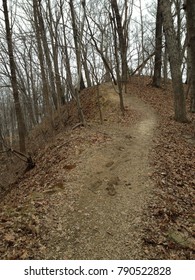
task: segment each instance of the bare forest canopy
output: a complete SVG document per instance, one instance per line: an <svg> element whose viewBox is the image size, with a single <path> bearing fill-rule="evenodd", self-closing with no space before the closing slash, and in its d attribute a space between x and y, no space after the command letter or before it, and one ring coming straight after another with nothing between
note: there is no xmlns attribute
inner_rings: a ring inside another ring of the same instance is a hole
<svg viewBox="0 0 195 280"><path fill-rule="evenodd" d="M68 102L73 99L77 105L79 122L85 125L85 117L82 110L82 104L80 100L80 93L84 88L93 86L105 82L111 81L118 86L119 102L121 110L124 114L123 93L125 89L125 84L131 74L145 75L153 77L153 85L157 87L166 86L168 78L172 77L173 81L175 112L175 120L183 122L187 121L185 105L185 99L182 82L189 83L188 91L191 95L191 110L195 112L194 89L194 56L192 51L194 42L194 2L177 0L172 1L118 0L91 0L85 1L47 0L37 1L21 0L15 1L3 0L0 12L0 121L1 149L4 149L3 142L10 146L14 145L14 140L19 139L19 148L22 153L26 151L25 139L29 132L47 116L52 127L55 113L60 114L62 106L66 107L68 112Z"/></svg>

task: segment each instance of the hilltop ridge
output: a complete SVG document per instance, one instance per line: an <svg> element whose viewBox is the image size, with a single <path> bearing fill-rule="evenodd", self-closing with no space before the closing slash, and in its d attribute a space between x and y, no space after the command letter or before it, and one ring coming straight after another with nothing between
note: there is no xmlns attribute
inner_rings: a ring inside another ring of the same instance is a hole
<svg viewBox="0 0 195 280"><path fill-rule="evenodd" d="M102 84L100 88L103 124L100 123L100 119L95 88L89 89L82 96L82 101L84 113L87 119L87 127L77 126L79 120L71 117L71 111L77 109L70 104L70 117L66 117L67 112L62 113L60 117L56 117L56 135L52 135L47 125L38 128L32 134L34 138L34 155L36 162L36 167L22 176L16 183L12 185L8 194L1 200L0 229L1 242L0 247L1 256L5 259L131 259L158 258L192 258L193 246L193 237L191 223L192 215L190 207L193 183L193 161L195 157L191 157L190 150L194 153L193 144L186 142L185 136L178 139L178 135L189 135L192 130L192 124L177 124L170 118L172 110L170 90L155 89L151 87L149 78L135 78L128 83L128 92L124 95L126 110L125 117L122 117L118 103L118 97L112 84ZM182 209L185 209L186 228L190 228L187 233L181 230L180 239L188 234L188 241L184 246L178 243L174 238L180 228L180 221L183 222ZM181 152L177 148L177 140L183 151L182 165L176 171L173 159ZM181 167L187 163L191 165L190 173L186 175L185 169ZM185 192L184 205L178 198ZM169 185L167 199L167 190L163 189L165 183ZM159 199L163 199L165 203L159 204ZM176 186L182 179L183 185ZM166 134L174 128L174 133ZM164 247L169 248L165 253ZM157 100L164 105L160 106ZM165 134L167 143L165 145Z"/></svg>

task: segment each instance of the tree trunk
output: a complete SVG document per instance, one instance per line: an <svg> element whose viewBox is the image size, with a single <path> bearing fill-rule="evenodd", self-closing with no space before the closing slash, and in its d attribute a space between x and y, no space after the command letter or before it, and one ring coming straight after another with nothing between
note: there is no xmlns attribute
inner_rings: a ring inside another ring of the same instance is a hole
<svg viewBox="0 0 195 280"><path fill-rule="evenodd" d="M50 56L50 50L48 45L46 31L41 9L41 1L39 1L39 6L37 3L37 18L39 26L40 38L41 42L42 40L43 51L44 49L45 61L47 66L47 70L45 70L45 73L48 74L49 77L48 86L49 91L52 98L55 109L57 109L57 97L55 85L55 80L54 75L53 68ZM51 90L50 92L49 86L51 86Z"/></svg>
<svg viewBox="0 0 195 280"><path fill-rule="evenodd" d="M83 60L83 65L85 73L85 75L87 83L87 87L91 87L92 86L92 82L91 81L89 69L87 61L87 53L88 51L86 47L84 50L84 46L82 46Z"/></svg>
<svg viewBox="0 0 195 280"><path fill-rule="evenodd" d="M68 52L67 37L65 26L66 26L65 21L63 10L63 2L64 1L60 0L60 10L62 18L63 30L63 37L64 43L63 41L64 47L62 48L62 52L63 60L65 67L66 71L66 75L67 79L66 79L68 90L70 93L72 95L70 96L75 98L75 94L73 84L72 77L71 73L70 60Z"/></svg>
<svg viewBox="0 0 195 280"><path fill-rule="evenodd" d="M168 56L167 49L167 45L165 44L163 56L163 80L165 89L167 87L168 75Z"/></svg>
<svg viewBox="0 0 195 280"><path fill-rule="evenodd" d="M73 0L69 1L69 2L71 13L71 17L72 23L73 33L75 48L77 64L77 68L78 74L79 76L80 68L79 70L80 66L79 66L81 63L81 53L79 51L79 40L81 40L81 38L79 38L78 28L77 28L75 15L75 11L74 7ZM81 72L80 83L80 90L86 89L85 88L85 86L83 76Z"/></svg>
<svg viewBox="0 0 195 280"><path fill-rule="evenodd" d="M33 5L34 21L36 37L38 51L38 55L41 71L41 75L43 87L43 109L45 116L49 116L51 115L50 112L51 112L49 96L49 90L48 81L45 70L45 63L42 45L41 42L41 33L38 16L38 5L37 7L38 2L35 0L33 0Z"/></svg>
<svg viewBox="0 0 195 280"><path fill-rule="evenodd" d="M122 68L122 82L125 83L127 82L127 68L128 70L127 63L127 39L125 35L126 34L123 24L122 26L122 21L117 2L116 0L111 0L111 4L113 12L114 17L116 20L116 27L119 39L119 45L121 58Z"/></svg>
<svg viewBox="0 0 195 280"><path fill-rule="evenodd" d="M123 117L124 115L125 109L124 105L123 94L123 77L121 80L120 69L120 60L118 54L117 48L118 44L117 39L117 33L116 28L117 30L115 19L114 21L112 17L111 20L110 18L111 22L113 36L114 42L114 52L116 67L116 72L118 84L117 82L118 90L118 91L120 102L120 107ZM120 38L119 39L120 41ZM121 63L122 65L122 62Z"/></svg>
<svg viewBox="0 0 195 280"><path fill-rule="evenodd" d="M59 50L58 45L59 47L58 29L60 17L58 19L54 20L52 15L51 2L52 1L48 0L48 4L49 18L48 22L49 24L49 29L51 41L52 48L53 54L53 62L55 73L54 71L55 80L55 84L54 89L56 86L57 96L57 108L60 113L60 109L62 103L63 105L65 102L64 92L63 92L60 74L59 69L58 56L59 58Z"/></svg>
<svg viewBox="0 0 195 280"><path fill-rule="evenodd" d="M82 35L84 20L84 15L83 17L83 21L81 24L80 36L79 36L77 27L76 23L75 12L73 1L74 0L70 0L69 3L71 12L71 16L73 32L75 48L77 64L77 68L78 80L77 86L75 90L75 94L77 103L78 112L78 116L80 120L83 124L84 125L86 124L82 108L80 98L80 91L84 89L85 87L85 86L82 73L82 68L81 49L81 45Z"/></svg>
<svg viewBox="0 0 195 280"><path fill-rule="evenodd" d="M11 27L10 27L8 11L7 5L7 1L3 0L3 6L5 22L6 32L6 36L8 48L10 66L11 76L11 82L13 93L14 102L16 115L17 119L18 129L19 139L19 143L20 151L24 153L26 152L25 138L26 134L26 129L23 115L20 103L18 87L16 73L16 66L14 58L12 40Z"/></svg>
<svg viewBox="0 0 195 280"><path fill-rule="evenodd" d="M170 62L170 67L171 71L172 81L174 96L174 104L175 116L175 120L179 122L185 122L187 121L186 112L186 108L184 92L182 80L181 69L180 51L178 45L176 33L174 27L172 15L171 10L171 4L170 0L164 1L165 0L160 0L160 5L163 18L163 23L165 35Z"/></svg>
<svg viewBox="0 0 195 280"><path fill-rule="evenodd" d="M191 112L195 113L195 4L194 0L187 0L186 3L187 20L188 38L188 45L190 53L191 67L190 75L191 91Z"/></svg>
<svg viewBox="0 0 195 280"><path fill-rule="evenodd" d="M155 56L155 62L154 71L153 82L153 86L158 87L160 87L161 83L161 76L162 58L162 17L159 2L159 0L158 1L157 11L156 20L156 33L155 38L156 36Z"/></svg>
<svg viewBox="0 0 195 280"><path fill-rule="evenodd" d="M33 103L34 111L36 122L38 124L40 120L39 119L39 114L38 99L38 95L35 84L34 71L32 64L33 62L33 57L31 52L29 52L29 65L30 63L29 67L30 69L29 74L31 87L32 93L32 99Z"/></svg>

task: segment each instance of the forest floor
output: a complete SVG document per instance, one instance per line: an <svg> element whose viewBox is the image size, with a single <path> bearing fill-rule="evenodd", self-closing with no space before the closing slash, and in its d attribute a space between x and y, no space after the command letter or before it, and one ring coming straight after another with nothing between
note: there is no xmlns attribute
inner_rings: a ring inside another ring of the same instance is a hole
<svg viewBox="0 0 195 280"><path fill-rule="evenodd" d="M94 113L91 96L85 103L85 114L87 118L87 127L76 126L69 122L70 128L63 131L58 128L59 132L56 137L52 137L50 143L46 144L39 151L34 144L36 163L36 167L30 171L20 176L16 183L11 184L11 188L1 200L0 229L0 253L2 259L164 259L193 259L194 247L194 231L193 192L195 183L194 172L194 143L191 136L192 130L192 124L181 125L176 123L170 117L171 99L164 90L152 89L146 81L135 80L129 83L127 93L124 98L126 108L125 117L122 117L118 107L118 96L111 84L101 84L100 92L104 124L100 124L98 112ZM163 111L156 100L168 104ZM92 96L96 105L96 93ZM47 138L47 128L43 137ZM176 158L182 153L181 159Z"/></svg>

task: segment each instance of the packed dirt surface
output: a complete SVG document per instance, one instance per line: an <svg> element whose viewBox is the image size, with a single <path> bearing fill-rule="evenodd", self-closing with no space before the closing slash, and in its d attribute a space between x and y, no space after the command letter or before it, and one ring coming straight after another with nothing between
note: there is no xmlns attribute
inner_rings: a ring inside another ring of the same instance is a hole
<svg viewBox="0 0 195 280"><path fill-rule="evenodd" d="M54 221L50 225L45 233L46 255L48 259L138 259L143 258L142 245L142 221L143 213L153 189L153 185L150 179L151 169L148 158L149 152L153 145L153 141L154 131L157 124L157 118L152 108L136 97L127 93L124 97L126 106L131 107L139 113L139 119L133 126L123 126L118 123L105 123L102 125L90 125L90 131L94 130L104 136L107 140L102 142L98 145L93 145L84 150L78 157L79 163L71 167L68 177L64 170L65 191L59 188L59 192L56 196L56 202L50 210L48 219ZM101 94L112 102L118 102L118 97L111 84L103 84L100 89ZM63 178L63 169L60 173L60 178ZM82 134L82 129L78 128Z"/></svg>

